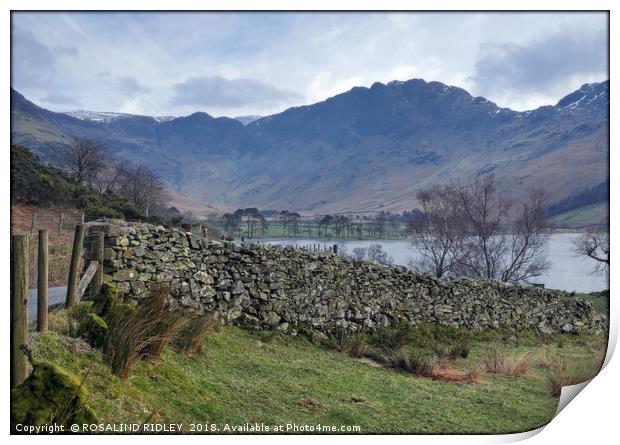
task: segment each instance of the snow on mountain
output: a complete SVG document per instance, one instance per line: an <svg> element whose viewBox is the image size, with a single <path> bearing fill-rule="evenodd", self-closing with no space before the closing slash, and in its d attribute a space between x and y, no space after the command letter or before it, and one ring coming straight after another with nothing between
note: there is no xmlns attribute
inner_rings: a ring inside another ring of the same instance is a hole
<svg viewBox="0 0 620 445"><path fill-rule="evenodd" d="M102 112L83 110L78 110L76 111L67 112L63 113L78 119L104 123L109 123L118 119L123 118L128 118L136 116L136 115L126 113L110 112ZM171 116L151 116L158 122L166 122L175 118Z"/></svg>

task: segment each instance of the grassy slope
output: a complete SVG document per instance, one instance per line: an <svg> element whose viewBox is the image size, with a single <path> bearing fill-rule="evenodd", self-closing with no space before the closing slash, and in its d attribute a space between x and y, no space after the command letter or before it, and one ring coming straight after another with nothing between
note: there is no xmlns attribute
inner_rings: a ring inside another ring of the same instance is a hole
<svg viewBox="0 0 620 445"><path fill-rule="evenodd" d="M240 424L254 422L270 424L311 424L360 425L363 432L458 433L492 433L530 430L551 421L559 400L548 395L543 370L533 367L529 377L519 379L488 374L483 374L483 383L476 385L461 385L438 382L372 366L335 351L323 349L303 339L226 327L218 333L212 333L207 337L205 351L198 356L190 357L167 350L160 363L140 363L134 375L123 383L102 363L100 352L85 354L68 351L67 346L72 340L57 333L33 334L33 355L54 362L84 378L91 397L89 403L104 422L142 422L149 418L153 422ZM574 337L563 336L562 344L543 346L550 356L561 354L572 362L587 361L593 354L593 347ZM457 366L468 367L479 363L480 355L490 344L475 344L468 359L458 359ZM531 353L534 361L541 351L540 347L505 347L516 353Z"/></svg>
<svg viewBox="0 0 620 445"><path fill-rule="evenodd" d="M563 228L577 228L586 227L592 225L607 225L609 220L609 203L600 203L568 211L554 217L549 221L558 227Z"/></svg>

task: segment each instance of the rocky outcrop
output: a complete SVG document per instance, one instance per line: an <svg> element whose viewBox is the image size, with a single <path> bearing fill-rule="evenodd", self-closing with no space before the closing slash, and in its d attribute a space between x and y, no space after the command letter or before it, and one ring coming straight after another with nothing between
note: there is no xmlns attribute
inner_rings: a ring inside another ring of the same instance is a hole
<svg viewBox="0 0 620 445"><path fill-rule="evenodd" d="M106 280L114 282L123 298L134 301L149 298L149 289L158 284L168 286L176 308L197 313L216 312L225 320L260 329L274 329L293 334L303 330L329 335L334 332L368 330L389 325L400 319L412 322L434 322L477 329L496 328L550 332L598 332L604 329L605 319L595 312L590 303L577 298L561 300L555 292L526 286L509 285L490 280L463 279L444 281L399 267L380 266L366 261L357 261L332 254L320 254L286 247L206 241L175 229L171 230L146 224L129 225L117 221L89 224L90 232L101 231L105 233L104 271Z"/></svg>

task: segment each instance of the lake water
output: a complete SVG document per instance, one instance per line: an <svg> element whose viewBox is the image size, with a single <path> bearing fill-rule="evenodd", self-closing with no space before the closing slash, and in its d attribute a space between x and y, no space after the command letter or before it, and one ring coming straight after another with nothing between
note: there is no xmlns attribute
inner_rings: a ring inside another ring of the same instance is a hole
<svg viewBox="0 0 620 445"><path fill-rule="evenodd" d="M572 240L580 235L572 233L551 234L548 246L548 260L551 266L545 275L536 278L531 281L538 283L544 283L546 288L559 289L567 291L586 292L601 291L609 288L608 276L594 272L596 261L586 257L576 255L573 251ZM265 244L305 246L309 244L319 244L323 246L330 246L336 243L345 245L349 254L356 247L367 247L373 244L381 244L383 248L394 260L394 264L406 266L416 256L416 252L409 240L334 241L328 242L324 240L308 239L269 239L258 241Z"/></svg>

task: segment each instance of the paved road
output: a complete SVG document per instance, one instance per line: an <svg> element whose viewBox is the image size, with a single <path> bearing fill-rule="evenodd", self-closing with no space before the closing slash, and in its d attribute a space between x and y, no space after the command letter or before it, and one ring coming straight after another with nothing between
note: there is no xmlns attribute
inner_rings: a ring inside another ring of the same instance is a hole
<svg viewBox="0 0 620 445"><path fill-rule="evenodd" d="M66 298L66 287L57 287L55 288L49 288L48 293L48 303L50 306L57 303L64 303ZM37 313L37 289L29 289L28 306L28 315L30 321L36 319Z"/></svg>

